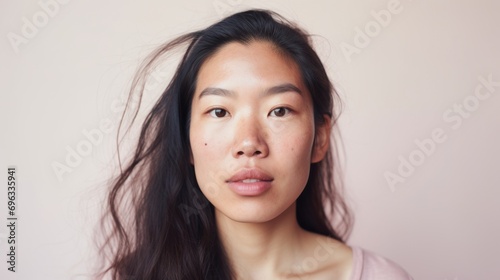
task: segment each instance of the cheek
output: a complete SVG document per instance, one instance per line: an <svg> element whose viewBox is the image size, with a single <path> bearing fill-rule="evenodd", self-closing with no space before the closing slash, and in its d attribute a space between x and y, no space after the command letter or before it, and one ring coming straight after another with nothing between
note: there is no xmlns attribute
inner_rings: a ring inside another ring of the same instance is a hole
<svg viewBox="0 0 500 280"><path fill-rule="evenodd" d="M205 127L196 127L191 131L190 142L194 159L196 164L204 164L208 161L213 161L219 159L224 156L223 152L226 148L227 144L225 142L227 138L225 134L219 130L215 130ZM195 159L199 159L198 163Z"/></svg>
<svg viewBox="0 0 500 280"><path fill-rule="evenodd" d="M209 162L216 160L214 153L214 149L216 145L216 141L213 141L213 139L208 138L198 134L199 135L193 135L190 142L191 147L192 151L193 163L195 169L203 169L207 164Z"/></svg>
<svg viewBox="0 0 500 280"><path fill-rule="evenodd" d="M231 197L229 190L225 187L224 183L231 175L230 171L235 169L229 164L227 158L224 153L224 149L219 142L213 139L200 139L194 141L197 148L193 151L194 163L194 168L196 181L201 191L211 204L217 208L224 207L223 204L227 202L227 197Z"/></svg>
<svg viewBox="0 0 500 280"><path fill-rule="evenodd" d="M278 135L275 135L271 138L274 138L272 146L270 150L274 152L273 160L277 163L279 163L280 175L285 177L290 184L299 187L305 186L309 175L314 137L314 133L313 128L308 128L308 126L301 126L301 129L294 129Z"/></svg>
<svg viewBox="0 0 500 280"><path fill-rule="evenodd" d="M314 138L314 130L313 125L309 125L309 122L306 122L306 124L294 126L295 127L287 127L286 129L282 129L279 133L272 133L272 138L271 142L278 154L286 158L293 157L298 159L308 157L310 157L312 149Z"/></svg>
<svg viewBox="0 0 500 280"><path fill-rule="evenodd" d="M193 127L191 136L190 137L190 142L192 153L193 163L195 171L196 179L201 189L205 193L207 189L214 189L213 184L225 176L226 169L223 165L226 156L227 144L223 142L224 138L219 133L215 133L211 130L205 129L201 127ZM209 193L204 194L209 196Z"/></svg>
<svg viewBox="0 0 500 280"><path fill-rule="evenodd" d="M217 160L213 151L213 143L211 140L200 136L194 135L191 139L192 154L193 160L193 164L195 172L196 180L200 188L208 199L215 190L214 186L212 186L213 182L214 182L213 177L216 177L213 166L215 161Z"/></svg>
<svg viewBox="0 0 500 280"><path fill-rule="evenodd" d="M203 126L199 124L200 120L195 120L191 123L190 130L190 144L192 151L193 157L196 163L204 162L202 161L204 160L198 161L196 159L201 159L205 158L210 155L210 151L213 147L215 142L213 138L213 134L211 133Z"/></svg>
<svg viewBox="0 0 500 280"><path fill-rule="evenodd" d="M290 143L290 147L288 147L288 157L289 163L294 165L290 168L301 174L307 173L308 175L311 162L312 151L312 147L313 139L304 135L299 135Z"/></svg>

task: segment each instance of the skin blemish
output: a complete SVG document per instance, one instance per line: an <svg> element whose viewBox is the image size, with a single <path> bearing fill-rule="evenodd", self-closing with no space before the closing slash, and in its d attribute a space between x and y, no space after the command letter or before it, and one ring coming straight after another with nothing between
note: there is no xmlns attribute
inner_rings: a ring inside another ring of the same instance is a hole
<svg viewBox="0 0 500 280"><path fill-rule="evenodd" d="M205 146L207 146L207 143L204 143Z"/></svg>

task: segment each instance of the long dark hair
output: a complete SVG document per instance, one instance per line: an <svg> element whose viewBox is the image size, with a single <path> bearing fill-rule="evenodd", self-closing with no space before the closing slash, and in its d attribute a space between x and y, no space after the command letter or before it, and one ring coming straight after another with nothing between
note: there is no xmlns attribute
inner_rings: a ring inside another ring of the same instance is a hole
<svg viewBox="0 0 500 280"><path fill-rule="evenodd" d="M317 54L312 47L310 35L274 12L263 10L249 10L232 15L204 29L183 35L163 45L151 54L142 65L132 83L131 94L138 89L141 95L144 88L145 79L159 59L175 48L188 46L169 84L144 121L135 151L113 182L107 199L108 205L102 222L105 238L100 248L105 264L100 272L99 277L109 274L115 279L234 279L232 269L220 240L216 227L213 207L200 191L190 160L190 144L189 139L190 109L200 67L212 55L228 42L248 43L257 40L270 42L298 65L305 85L312 96L315 124L324 124L324 115L330 115L334 126L340 112L333 112L340 101ZM305 230L328 236L343 242L350 232L352 219L344 200L340 183L334 176L334 166L338 167L334 157L337 153L337 142L333 141L327 154L322 161L312 164L307 184L297 201L296 215L299 225Z"/></svg>

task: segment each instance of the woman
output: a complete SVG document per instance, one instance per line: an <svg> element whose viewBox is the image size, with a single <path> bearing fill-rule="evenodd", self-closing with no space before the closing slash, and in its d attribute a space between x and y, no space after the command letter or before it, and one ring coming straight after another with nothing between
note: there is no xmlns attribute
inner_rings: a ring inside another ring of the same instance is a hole
<svg viewBox="0 0 500 280"><path fill-rule="evenodd" d="M351 228L351 219L339 187L333 177L333 149L330 145L330 133L339 114L333 111L336 95L320 60L312 48L307 34L275 13L261 10L251 10L232 15L205 29L182 36L158 49L146 62L134 82L133 88L144 88L143 80L162 56L174 48L188 44L187 49L170 83L144 122L135 154L114 183L109 196L109 213L112 223L111 230L102 249L111 254L110 263L102 274L110 273L113 279L383 279L411 279L402 269L392 262L356 247L348 247L344 241ZM334 228L332 220L338 221Z"/></svg>

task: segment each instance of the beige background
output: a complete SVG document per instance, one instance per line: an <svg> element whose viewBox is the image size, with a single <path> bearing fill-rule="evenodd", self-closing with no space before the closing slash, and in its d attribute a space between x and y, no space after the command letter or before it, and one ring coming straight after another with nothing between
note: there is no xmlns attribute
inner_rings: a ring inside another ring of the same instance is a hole
<svg viewBox="0 0 500 280"><path fill-rule="evenodd" d="M316 36L317 47L345 103L341 126L345 149L345 177L350 200L356 213L357 222L349 244L377 252L400 263L417 279L435 280L498 279L500 272L500 184L500 85L485 87L480 79L500 81L500 1L409 1L264 1L242 0L190 1L41 1L1 1L0 6L0 78L0 182L5 186L7 166L14 165L18 168L18 229L17 273L6 272L7 228L0 226L0 279L87 279L91 266L92 230L103 195L102 190L110 170L117 122L123 101L121 97L140 58L159 43L176 35L211 23L229 13L253 7L270 8L297 22ZM149 99L154 101L154 92L162 86L167 70L157 74L148 85ZM2 187L0 193L0 216L6 224L6 187ZM400 177L401 181L392 186L384 178L388 171ZM398 173L402 160L414 165L413 173L406 169ZM434 137L427 141L428 155L414 142ZM391 13L391 20L377 24L375 18ZM66 173L57 175L52 166L66 166ZM84 154L79 161L69 152L78 150ZM360 34L366 27L370 35L363 41ZM356 52L349 55L345 51L348 44ZM465 107L461 117L456 106ZM89 133L94 142L87 141Z"/></svg>

